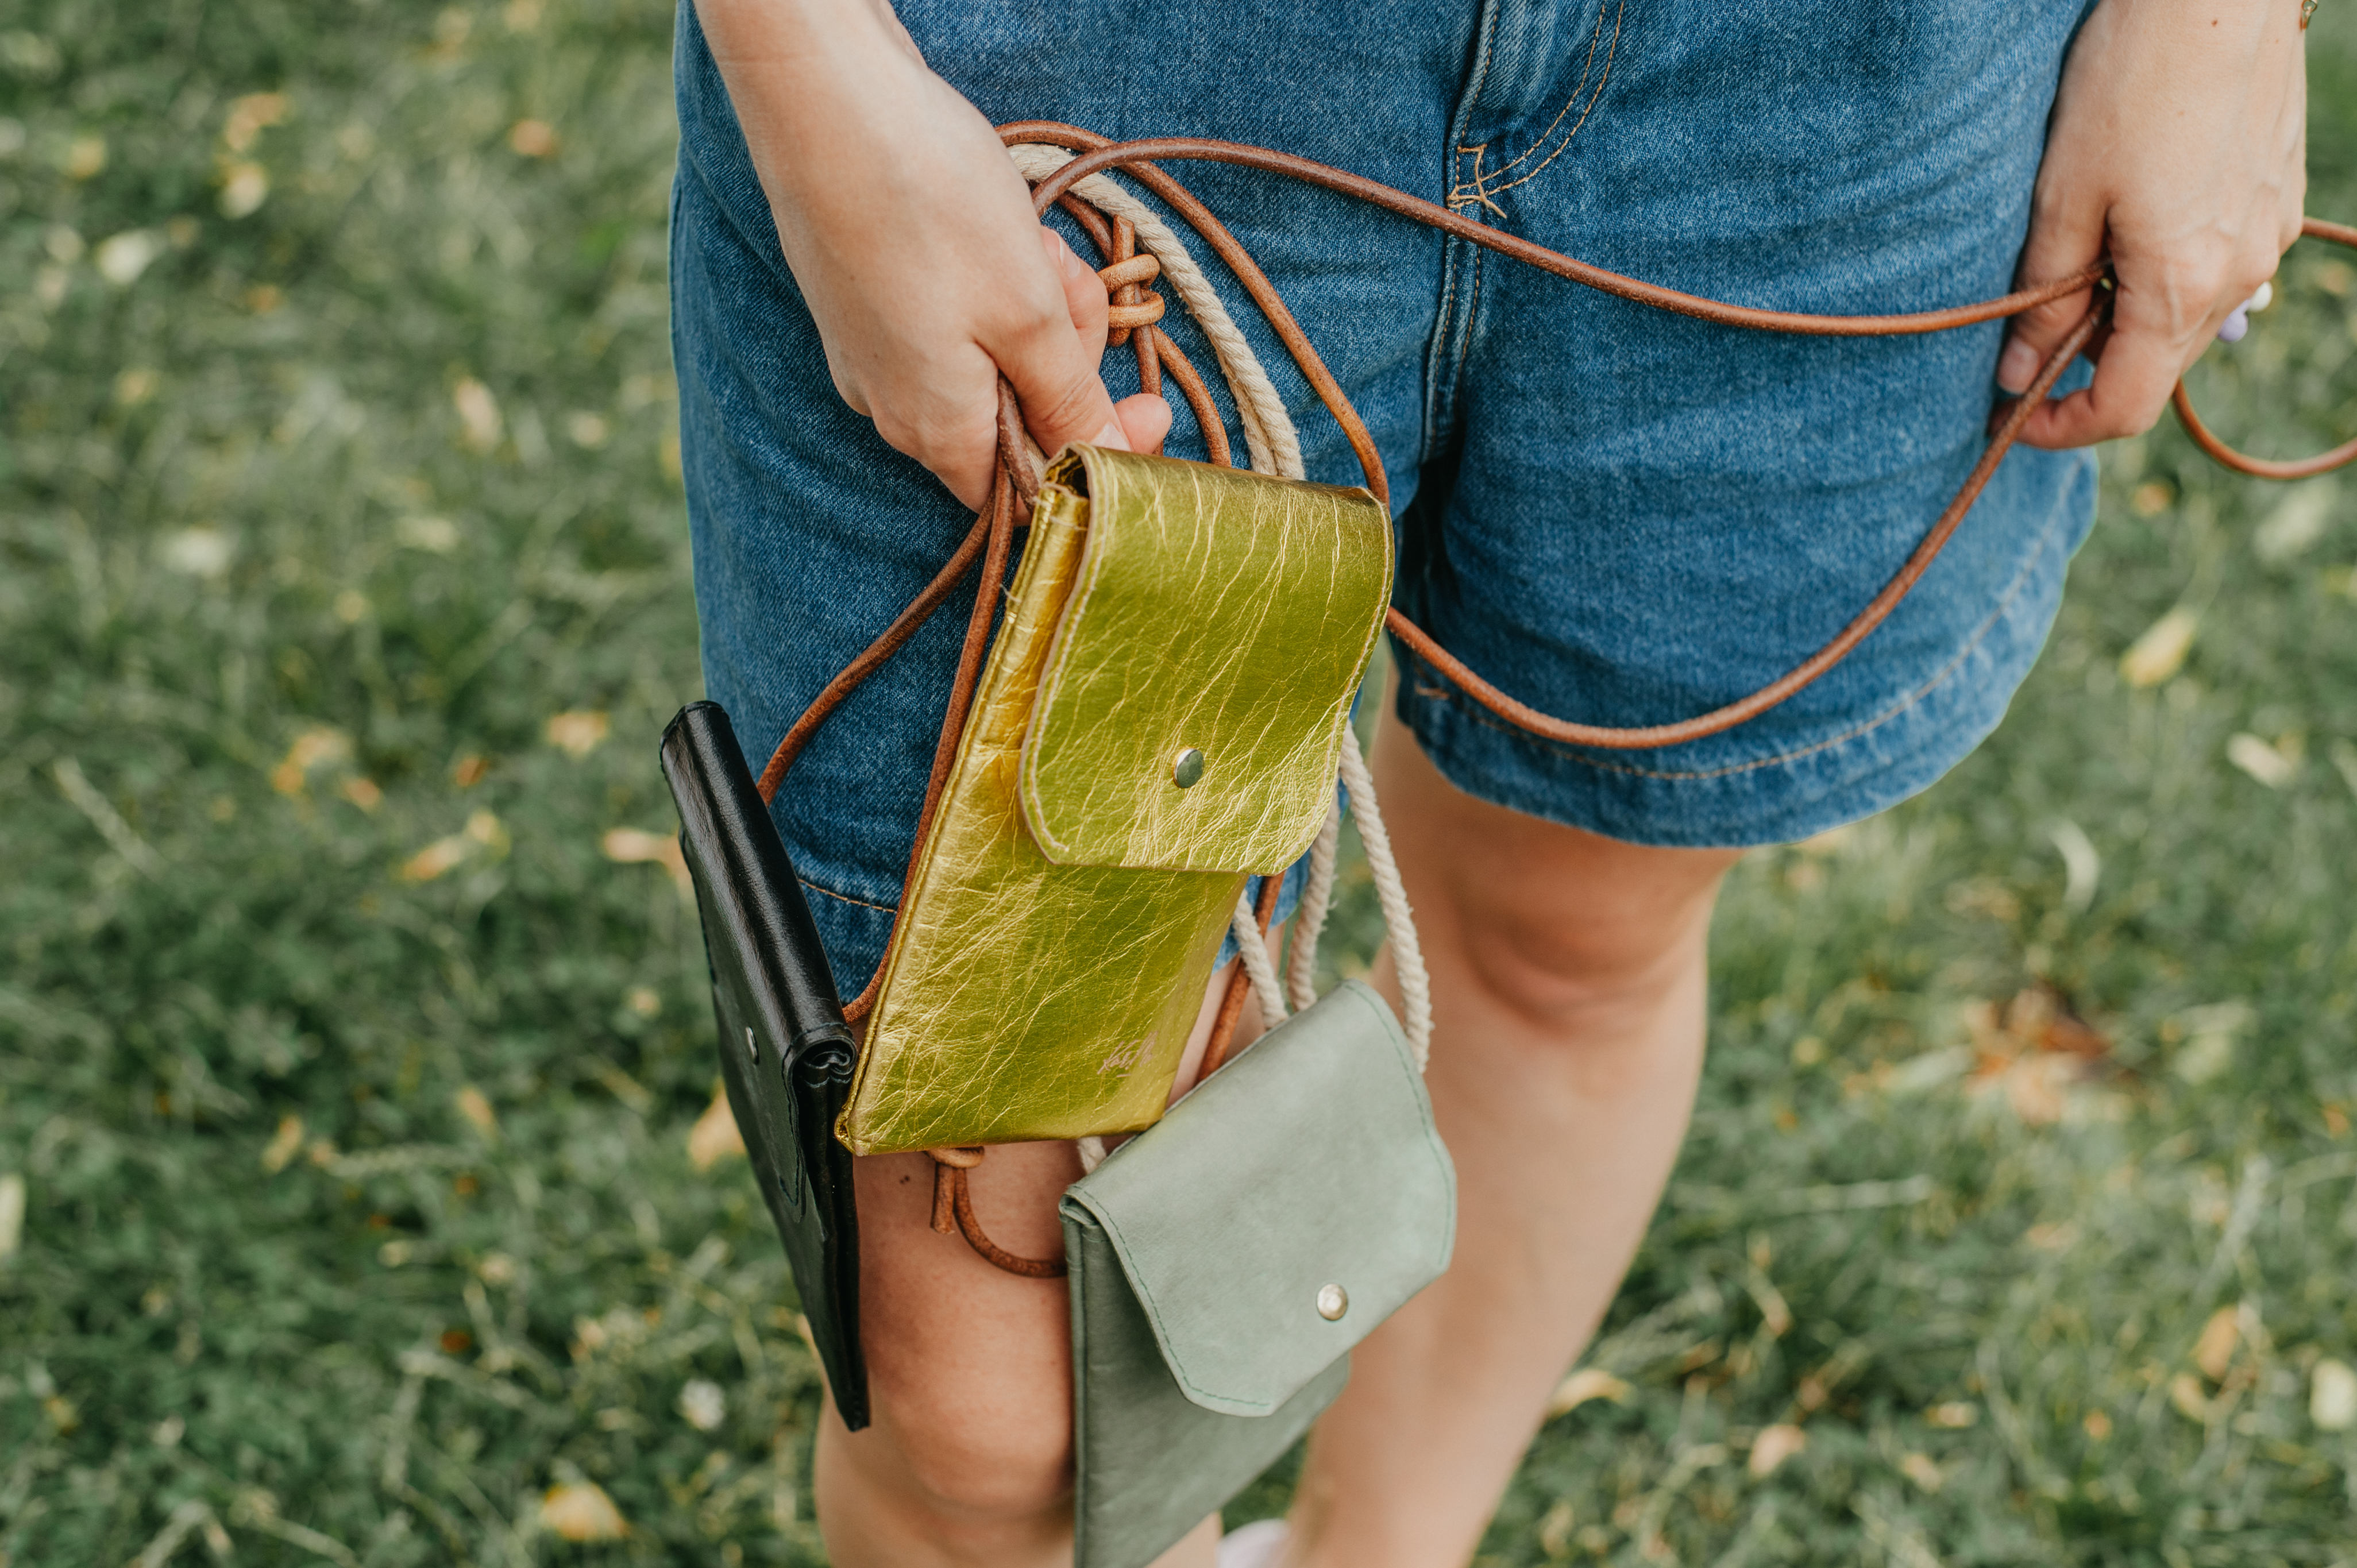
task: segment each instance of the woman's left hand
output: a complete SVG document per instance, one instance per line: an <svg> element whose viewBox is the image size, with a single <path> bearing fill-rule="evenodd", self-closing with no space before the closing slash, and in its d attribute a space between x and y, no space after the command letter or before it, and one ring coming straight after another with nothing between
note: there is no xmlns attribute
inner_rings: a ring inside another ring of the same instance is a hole
<svg viewBox="0 0 2357 1568"><path fill-rule="evenodd" d="M2070 274L2109 252L2118 285L2112 320L2087 352L2097 363L2093 385L2037 410L2021 438L2036 447L2070 447L2140 433L2154 424L2181 372L2205 349L2226 317L2266 283L2299 231L2305 185L2305 56L2298 0L2102 0L2076 39L2061 81L2018 276L2022 286ZM2084 290L2016 317L1997 367L1998 384L2019 392L2092 302Z"/></svg>

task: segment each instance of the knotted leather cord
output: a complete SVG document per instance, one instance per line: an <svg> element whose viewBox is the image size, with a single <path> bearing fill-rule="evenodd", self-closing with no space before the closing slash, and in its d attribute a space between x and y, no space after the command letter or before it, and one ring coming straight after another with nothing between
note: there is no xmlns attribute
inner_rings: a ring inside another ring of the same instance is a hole
<svg viewBox="0 0 2357 1568"><path fill-rule="evenodd" d="M1676 724L1604 727L1553 718L1494 688L1392 607L1385 626L1415 653L1507 723L1548 740L1612 749L1646 749L1685 743L1731 728L1781 703L1828 671L1889 617L1936 558L2061 374L2107 321L2114 282L2108 262L1986 302L1905 315L1840 317L1758 309L1695 296L1598 268L1365 177L1276 150L1178 136L1120 143L1071 125L1028 121L999 128L1006 144L1047 144L1077 155L1034 183L1035 211L1055 204L1073 215L1107 259L1109 346L1132 346L1144 391L1158 392L1164 369L1178 383L1213 463L1233 466L1223 423L1201 377L1157 323L1165 311L1162 297L1140 287L1165 270L1159 258L1134 253L1137 217L1119 214L1109 223L1074 191L1082 181L1118 166L1185 220L1227 264L1342 431L1373 494L1389 507L1388 479L1372 436L1270 281L1222 223L1155 160L1214 161L1275 173L1347 195L1617 297L1738 328L1826 337L1901 336L1942 331L2009 317L2092 287L2097 298L2005 415L1959 491L1882 591L1823 648L1784 676L1740 700ZM823 722L945 602L980 555L984 568L920 814L909 869L913 875L973 702L1010 553L1017 501L1029 505L1039 470L1011 384L999 379L998 462L989 503L941 572L874 641L824 688L782 738L758 782L763 802L772 804L791 765ZM1017 1258L991 1243L975 1219L964 1174L983 1152L931 1151L936 1162L935 1229L952 1224L994 1265L1031 1278L1061 1276L1063 1262ZM2191 439L2222 467L2264 478L2309 478L2357 460L2357 439L2309 459L2255 459L2223 444L2199 420L2181 379L2171 400ZM1298 446L1272 388L1236 385L1231 354L1221 353L1257 468L1300 473ZM1223 1062L1252 978L1241 966L1228 986L1202 1069L1206 1075ZM2302 234L2357 249L2357 229L2307 219ZM1273 917L1279 878L1266 878L1252 922L1265 935ZM1287 969L1297 996L1308 993L1308 953L1297 937ZM843 1011L855 1023L874 1006L881 969ZM1208 330L1215 320L1190 289L1188 303ZM1429 1037L1428 993L1416 1029Z"/></svg>

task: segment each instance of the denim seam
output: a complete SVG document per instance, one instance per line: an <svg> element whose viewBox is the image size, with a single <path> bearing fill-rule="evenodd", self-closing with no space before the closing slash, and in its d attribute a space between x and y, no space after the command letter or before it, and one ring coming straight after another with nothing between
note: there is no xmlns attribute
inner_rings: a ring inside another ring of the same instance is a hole
<svg viewBox="0 0 2357 1568"><path fill-rule="evenodd" d="M1464 360L1452 314L1457 293L1457 279L1465 253L1475 248L1452 236L1443 239L1443 291L1436 316L1433 344L1426 357L1423 461L1430 462L1445 445L1446 426L1454 424L1456 389L1461 379ZM1496 44L1503 0L1482 0L1477 28L1478 47L1466 85L1454 110L1445 145L1448 152L1444 200L1450 199L1458 184L1459 145L1468 133L1485 87Z"/></svg>
<svg viewBox="0 0 2357 1568"><path fill-rule="evenodd" d="M1606 53L1602 73L1577 120L1534 169L1498 186L1488 181L1509 174L1544 148L1587 88L1594 69L1596 45L1603 38L1605 18L1601 0L1582 77L1551 124L1524 153L1489 177L1482 174L1481 162L1489 143L1458 148L1458 153L1475 156L1474 177L1469 186L1460 183L1450 191L1450 205L1455 208L1460 202L1490 206L1495 210L1494 196L1534 180L1562 156L1596 111L1610 81L1625 19L1626 0L1619 0L1613 18L1612 41Z"/></svg>
<svg viewBox="0 0 2357 1568"><path fill-rule="evenodd" d="M1455 247L1450 240L1443 239L1443 288L1436 316L1435 338L1426 358L1423 442L1420 463L1430 463L1439 446L1441 414L1439 391L1441 363L1444 360L1458 263Z"/></svg>
<svg viewBox="0 0 2357 1568"><path fill-rule="evenodd" d="M806 877L796 877L802 887L846 904L888 914L898 915L897 908L885 906L843 894Z"/></svg>
<svg viewBox="0 0 2357 1568"><path fill-rule="evenodd" d="M1462 693L1445 687L1438 694L1478 725L1544 748L1551 755L1604 772L1665 781L1706 781L1792 762L1857 740L1908 714L1950 679L2008 613L2053 540L2052 523L2040 536L2039 547L2026 561L1997 604L1956 654L1928 681L1892 707L1840 734L1796 749L1713 769L1674 771L1643 768L1606 762L1564 744L1534 735L1495 718L1479 705L1461 703ZM1433 691L1419 681L1415 689L1420 697Z"/></svg>

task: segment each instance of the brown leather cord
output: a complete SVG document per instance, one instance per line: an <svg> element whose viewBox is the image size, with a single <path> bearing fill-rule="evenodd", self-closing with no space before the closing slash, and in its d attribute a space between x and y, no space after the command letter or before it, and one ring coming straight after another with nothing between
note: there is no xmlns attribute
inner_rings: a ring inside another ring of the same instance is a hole
<svg viewBox="0 0 2357 1568"><path fill-rule="evenodd" d="M919 596L904 608L883 633L828 683L800 716L777 746L756 785L764 804L773 804L789 768L821 725L847 696L909 639L953 592L985 546L989 535L990 511L978 513L969 532L950 559Z"/></svg>
<svg viewBox="0 0 2357 1568"><path fill-rule="evenodd" d="M1676 745L1731 728L1776 705L1827 671L1886 619L1920 580L1954 532L2029 420L2107 315L2107 303L2100 303L2063 339L2023 396L2016 400L1964 484L1904 563L1868 605L1817 652L1779 679L1739 700L1694 718L1670 725L1623 728L1589 725L1555 719L1532 708L1491 685L1394 609L1387 610L1386 626L1399 639L1485 707L1525 731L1559 743L1625 749Z"/></svg>
<svg viewBox="0 0 2357 1568"><path fill-rule="evenodd" d="M1240 961L1228 981L1198 1075L1198 1083L1221 1069L1229 1056L1245 1002L1250 993L1250 978ZM1254 904L1254 918L1264 940L1272 926L1286 873L1264 875Z"/></svg>
<svg viewBox="0 0 2357 1568"><path fill-rule="evenodd" d="M2172 393L2172 404L2187 434L2208 456L2232 469L2258 478L2277 480L2291 480L2319 476L2357 460L2357 437L2325 453L2300 459L2278 460L2259 458L2235 450L2218 438L2194 411L2186 383L2180 379ZM2357 228L2308 218L2302 224L2302 235L2357 250Z"/></svg>
<svg viewBox="0 0 2357 1568"><path fill-rule="evenodd" d="M1026 518L1035 499L1040 473L1031 456L1033 450L1022 416L1019 403L1010 382L1002 374L998 379L998 404L996 419L996 437L1000 476L1011 481Z"/></svg>
<svg viewBox="0 0 2357 1568"><path fill-rule="evenodd" d="M1049 1279L1064 1277L1068 1270L1064 1259L1036 1260L1006 1251L990 1240L978 1219L972 1199L968 1172L981 1164L987 1149L972 1146L925 1151L936 1162L931 1229L944 1236L960 1233L979 1256L1002 1271L1028 1278Z"/></svg>
<svg viewBox="0 0 2357 1568"><path fill-rule="evenodd" d="M1374 440L1269 280L1245 249L1205 206L1166 172L1145 161L1124 165L1124 171L1186 220L1236 276L1343 431L1373 493L1389 507L1388 483ZM1117 145L1098 134L1051 122L1022 122L998 127L1003 144L1034 142L1060 146L1082 154L1034 190L1035 209L1043 212L1048 200L1058 200L1082 175L1071 172L1091 156L1142 144Z"/></svg>
<svg viewBox="0 0 2357 1568"><path fill-rule="evenodd" d="M1118 167L1155 189L1138 165L1157 161L1213 161L1286 176L1383 208L1547 272L1636 303L1723 325L1755 330L1812 336L1878 337L1937 332L2010 317L2093 285L2108 274L2108 263L2098 263L2071 276L1985 301L1920 313L1846 317L1760 309L1706 298L1626 276L1573 258L1361 176L1272 149L1205 138L1165 137L1118 143L1072 126L1030 121L1000 127L1003 143L1037 142L1063 146L1080 155L1035 187L1035 203L1042 209L1089 175Z"/></svg>
<svg viewBox="0 0 2357 1568"><path fill-rule="evenodd" d="M1180 349L1158 327L1147 328L1140 337L1152 339L1162 365L1179 387L1206 446L1208 460L1217 466L1232 467L1232 458L1224 423L1205 381Z"/></svg>
<svg viewBox="0 0 2357 1568"><path fill-rule="evenodd" d="M1057 202L1084 231L1110 267L1130 260L1136 254L1135 228L1126 218L1115 218L1110 224L1094 208L1069 195ZM1156 331L1109 327L1107 347L1131 346L1137 360L1141 392L1159 396L1162 389ZM1138 290L1134 283L1115 287L1109 283L1109 306L1139 304ZM1161 456L1161 445L1157 442L1153 455ZM1105 277L1107 269L1100 269L1100 277Z"/></svg>
<svg viewBox="0 0 2357 1568"><path fill-rule="evenodd" d="M1272 150L1199 138L1164 138L1120 144L1072 126L1029 121L1000 128L1003 141L1057 145L1079 154L1034 188L1038 209L1065 196L1084 177L1116 166L1178 211L1231 268L1347 436L1373 493L1388 501L1388 483L1371 436L1265 275L1213 215L1150 159L1211 160L1277 173L1349 195L1619 297L1731 327L1817 336L1921 335L2003 317L2107 283L2108 263L1991 301L1905 315L1833 317L1754 309L1686 295L1592 266L1359 176ZM1609 749L1647 749L1688 742L1731 728L1784 701L1827 671L1889 616L1935 559L2070 360L2103 325L2108 303L2100 294L2093 307L1995 433L1964 483L1914 551L1871 602L1819 650L1781 678L1743 698L1683 722L1648 726L1601 726L1555 719L1498 690L1445 650L1395 607L1386 611L1386 628L1406 646L1500 718L1550 741ZM2268 477L2300 477L2357 459L2357 442L2305 464L2268 465L2230 451L2201 427L2179 384L2176 402L2197 442L2231 467ZM2353 231L2311 220L2306 231L2347 242Z"/></svg>

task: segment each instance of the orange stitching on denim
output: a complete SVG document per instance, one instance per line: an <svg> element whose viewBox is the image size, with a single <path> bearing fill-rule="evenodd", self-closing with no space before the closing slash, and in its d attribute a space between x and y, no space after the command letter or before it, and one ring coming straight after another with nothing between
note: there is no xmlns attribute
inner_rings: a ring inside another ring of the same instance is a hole
<svg viewBox="0 0 2357 1568"><path fill-rule="evenodd" d="M891 915L898 912L896 908L874 903L845 895L806 878L798 877L797 880L803 888L846 904Z"/></svg>
<svg viewBox="0 0 2357 1568"><path fill-rule="evenodd" d="M1501 176L1508 173L1533 156L1549 140L1586 88L1589 78L1593 74L1595 49L1602 36L1603 16L1599 5L1588 51L1584 59L1582 77L1575 85L1566 103L1550 124L1523 154L1497 172ZM1615 43L1617 48L1620 14L1615 15ZM1486 149L1486 144L1481 147L1464 149L1479 153ZM1608 54L1607 77L1609 81L1610 58Z"/></svg>
<svg viewBox="0 0 2357 1568"><path fill-rule="evenodd" d="M1792 751L1713 769L1675 771L1642 768L1603 761L1563 745L1537 737L1491 717L1477 704L1462 709L1473 721L1493 730L1544 747L1556 757L1609 773L1667 781L1705 781L1784 764L1846 744L1895 720L1916 706L1950 678L2005 618L2052 542L2053 533L2050 527L1996 607L1949 662L1898 704L1845 732ZM1453 704L1462 694L1452 687L1442 695ZM1420 696L1429 690L1419 681L1415 688Z"/></svg>
<svg viewBox="0 0 2357 1568"><path fill-rule="evenodd" d="M1452 209L1479 204L1502 215L1492 196L1534 179L1567 148L1591 115L1609 81L1622 33L1626 1L1620 0L1614 12L1612 33L1602 72L1577 119L1539 165L1523 176L1501 185L1491 184L1539 153L1579 101L1595 69L1595 51L1603 36L1604 19L1601 5L1580 80L1552 123L1523 154L1492 174L1484 174L1480 164L1489 144L1458 147L1459 156L1470 154L1475 160L1471 184L1459 183L1449 194L1448 204Z"/></svg>
<svg viewBox="0 0 2357 1568"><path fill-rule="evenodd" d="M1496 0L1490 0L1484 5L1479 55L1452 124L1469 118L1476 111L1486 86L1488 70L1493 55L1499 21ZM1459 205L1462 185L1460 181L1452 185L1445 200L1453 209ZM1469 151L1475 156L1478 177L1480 148L1459 145L1457 149L1458 162ZM1456 181L1458 171L1453 166L1449 177Z"/></svg>

